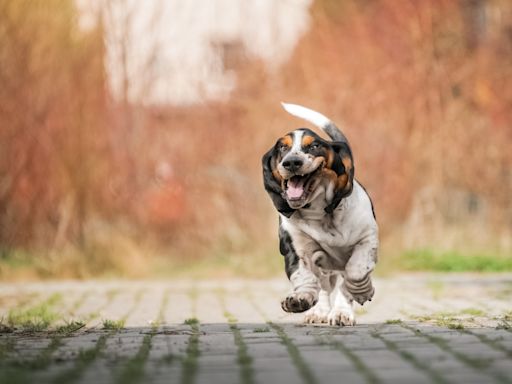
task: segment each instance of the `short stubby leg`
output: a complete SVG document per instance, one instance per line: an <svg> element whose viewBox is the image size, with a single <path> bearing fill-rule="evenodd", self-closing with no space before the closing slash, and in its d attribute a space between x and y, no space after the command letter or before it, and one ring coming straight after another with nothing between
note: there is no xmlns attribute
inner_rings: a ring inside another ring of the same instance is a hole
<svg viewBox="0 0 512 384"><path fill-rule="evenodd" d="M370 276L368 275L360 281L350 280L349 278L345 278L342 288L343 291L346 296L362 305L367 301L371 301L375 292Z"/></svg>
<svg viewBox="0 0 512 384"><path fill-rule="evenodd" d="M374 268L377 258L377 249L375 244L369 242L360 244L356 247L345 267L344 278L342 289L345 295L350 299L352 299L362 305L367 301L371 301L375 291L371 280L370 275Z"/></svg>
<svg viewBox="0 0 512 384"><path fill-rule="evenodd" d="M328 321L329 325L351 326L355 325L355 316L352 303L352 299L346 296L341 286L337 286L334 292L336 296L335 297L333 305L328 315Z"/></svg>
<svg viewBox="0 0 512 384"><path fill-rule="evenodd" d="M331 309L330 301L329 297L330 295L328 291L321 289L319 293L319 297L318 302L313 308L311 308L305 316L304 321L306 323L317 323L319 324L328 322L328 315Z"/></svg>
<svg viewBox="0 0 512 384"><path fill-rule="evenodd" d="M318 279L311 270L307 268L302 260L300 260L298 267L289 278L292 284L292 292L281 302L281 306L284 311L298 313L303 312L311 308L317 303L320 289L320 284Z"/></svg>

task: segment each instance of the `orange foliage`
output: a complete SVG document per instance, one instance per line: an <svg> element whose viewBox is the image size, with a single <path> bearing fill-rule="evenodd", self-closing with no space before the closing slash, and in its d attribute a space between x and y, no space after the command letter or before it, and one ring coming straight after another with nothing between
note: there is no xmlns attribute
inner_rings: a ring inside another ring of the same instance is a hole
<svg viewBox="0 0 512 384"><path fill-rule="evenodd" d="M237 87L228 102L214 102L186 107L136 105L125 100L113 100L108 90L104 69L105 51L101 24L87 33L76 26L77 11L72 0L9 1L0 4L0 246L6 248L39 246L55 249L69 243L86 247L100 227L118 227L136 238L152 238L156 243L189 251L189 256L222 240L236 252L256 248L276 230L276 216L262 187L260 157L283 134L304 124L280 110L280 100L304 104L333 118L346 133L354 148L356 176L372 195L384 237L398 231L417 245L436 244L435 229L474 223L486 234L497 228L508 236L512 227L512 127L512 6L507 0L461 2L456 0L406 1L317 0L311 9L312 24L290 59L279 71L267 71L264 63L247 59L237 67Z"/></svg>

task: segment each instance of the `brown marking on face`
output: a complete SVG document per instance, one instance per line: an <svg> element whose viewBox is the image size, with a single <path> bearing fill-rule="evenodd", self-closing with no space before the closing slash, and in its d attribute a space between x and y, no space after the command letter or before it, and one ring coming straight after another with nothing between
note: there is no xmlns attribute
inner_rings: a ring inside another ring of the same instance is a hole
<svg viewBox="0 0 512 384"><path fill-rule="evenodd" d="M304 135L302 139L302 147L306 147L312 144L315 139L313 136L305 135Z"/></svg>
<svg viewBox="0 0 512 384"><path fill-rule="evenodd" d="M336 185L336 189L343 189L347 186L348 180L348 175L346 174L341 174L337 179Z"/></svg>
<svg viewBox="0 0 512 384"><path fill-rule="evenodd" d="M328 179L336 184L338 176L337 175L332 169L328 168L324 168L322 171L322 175L326 177Z"/></svg>
<svg viewBox="0 0 512 384"><path fill-rule="evenodd" d="M332 168L332 166L334 159L334 155L333 150L329 148L330 149L326 150L327 154L326 159L326 167L330 169Z"/></svg>
<svg viewBox="0 0 512 384"><path fill-rule="evenodd" d="M288 147L292 147L293 143L293 137L292 139L291 135L287 135L280 139L282 144L288 146Z"/></svg>
<svg viewBox="0 0 512 384"><path fill-rule="evenodd" d="M283 183L283 179L281 175L278 171L277 166L277 159L274 155L273 158L272 157L270 165L271 167L273 177L277 180L275 181L279 182L281 184Z"/></svg>
<svg viewBox="0 0 512 384"><path fill-rule="evenodd" d="M350 173L350 171L352 168L352 161L350 157L349 156L346 156L342 157L342 162L345 168L346 172L346 173Z"/></svg>

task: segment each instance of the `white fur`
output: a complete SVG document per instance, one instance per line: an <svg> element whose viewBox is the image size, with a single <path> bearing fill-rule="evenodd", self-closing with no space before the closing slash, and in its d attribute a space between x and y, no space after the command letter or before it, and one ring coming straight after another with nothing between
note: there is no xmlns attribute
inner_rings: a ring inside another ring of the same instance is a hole
<svg viewBox="0 0 512 384"><path fill-rule="evenodd" d="M326 200L327 187L319 186L308 209L299 209L289 218L281 214L281 227L290 234L295 249L300 259L299 268L291 275L292 290L313 298L320 294L319 303L308 312L305 322L326 322L332 325L354 325L355 319L352 304L353 299L361 303L371 298L373 292L370 281L368 290L361 294L353 295L346 289L355 286L351 284L341 285L343 279L350 283L364 280L372 271L377 260L378 236L378 228L372 210L371 202L368 195L358 182L354 178L354 186L351 194L342 200L331 216L324 213L324 207L330 202ZM334 296L333 306L328 310L323 291ZM329 276L335 278L336 286L330 286ZM320 284L315 285L312 279L313 274Z"/></svg>
<svg viewBox="0 0 512 384"><path fill-rule="evenodd" d="M328 291L321 289L319 293L318 302L315 306L308 311L305 316L304 322L309 323L328 323L328 316L331 310L330 295Z"/></svg>
<svg viewBox="0 0 512 384"><path fill-rule="evenodd" d="M290 114L308 121L318 127L323 128L331 124L331 120L325 116L315 111L305 107L295 104L286 103L282 102L283 108Z"/></svg>
<svg viewBox="0 0 512 384"><path fill-rule="evenodd" d="M302 146L301 148L302 141L302 137L304 133L305 132L301 130L297 130L294 132L293 143L290 153L292 155L298 154L302 152Z"/></svg>
<svg viewBox="0 0 512 384"><path fill-rule="evenodd" d="M355 317L352 303L344 294L339 284L338 284L334 291L335 296L333 305L327 317L327 323L330 325L343 325L347 326L351 325L355 325Z"/></svg>

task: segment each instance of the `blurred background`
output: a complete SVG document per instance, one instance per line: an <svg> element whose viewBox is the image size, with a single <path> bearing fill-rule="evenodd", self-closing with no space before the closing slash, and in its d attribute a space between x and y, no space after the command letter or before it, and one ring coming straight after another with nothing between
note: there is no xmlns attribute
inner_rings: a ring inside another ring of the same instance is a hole
<svg viewBox="0 0 512 384"><path fill-rule="evenodd" d="M305 124L281 110L280 101L303 104L332 118L348 136L355 154L356 176L372 195L381 231L380 274L398 270L487 271L512 270L512 5L509 0L186 0L0 0L0 278L5 279L110 276L285 276L277 244L277 216L262 186L260 157L283 134Z"/></svg>

